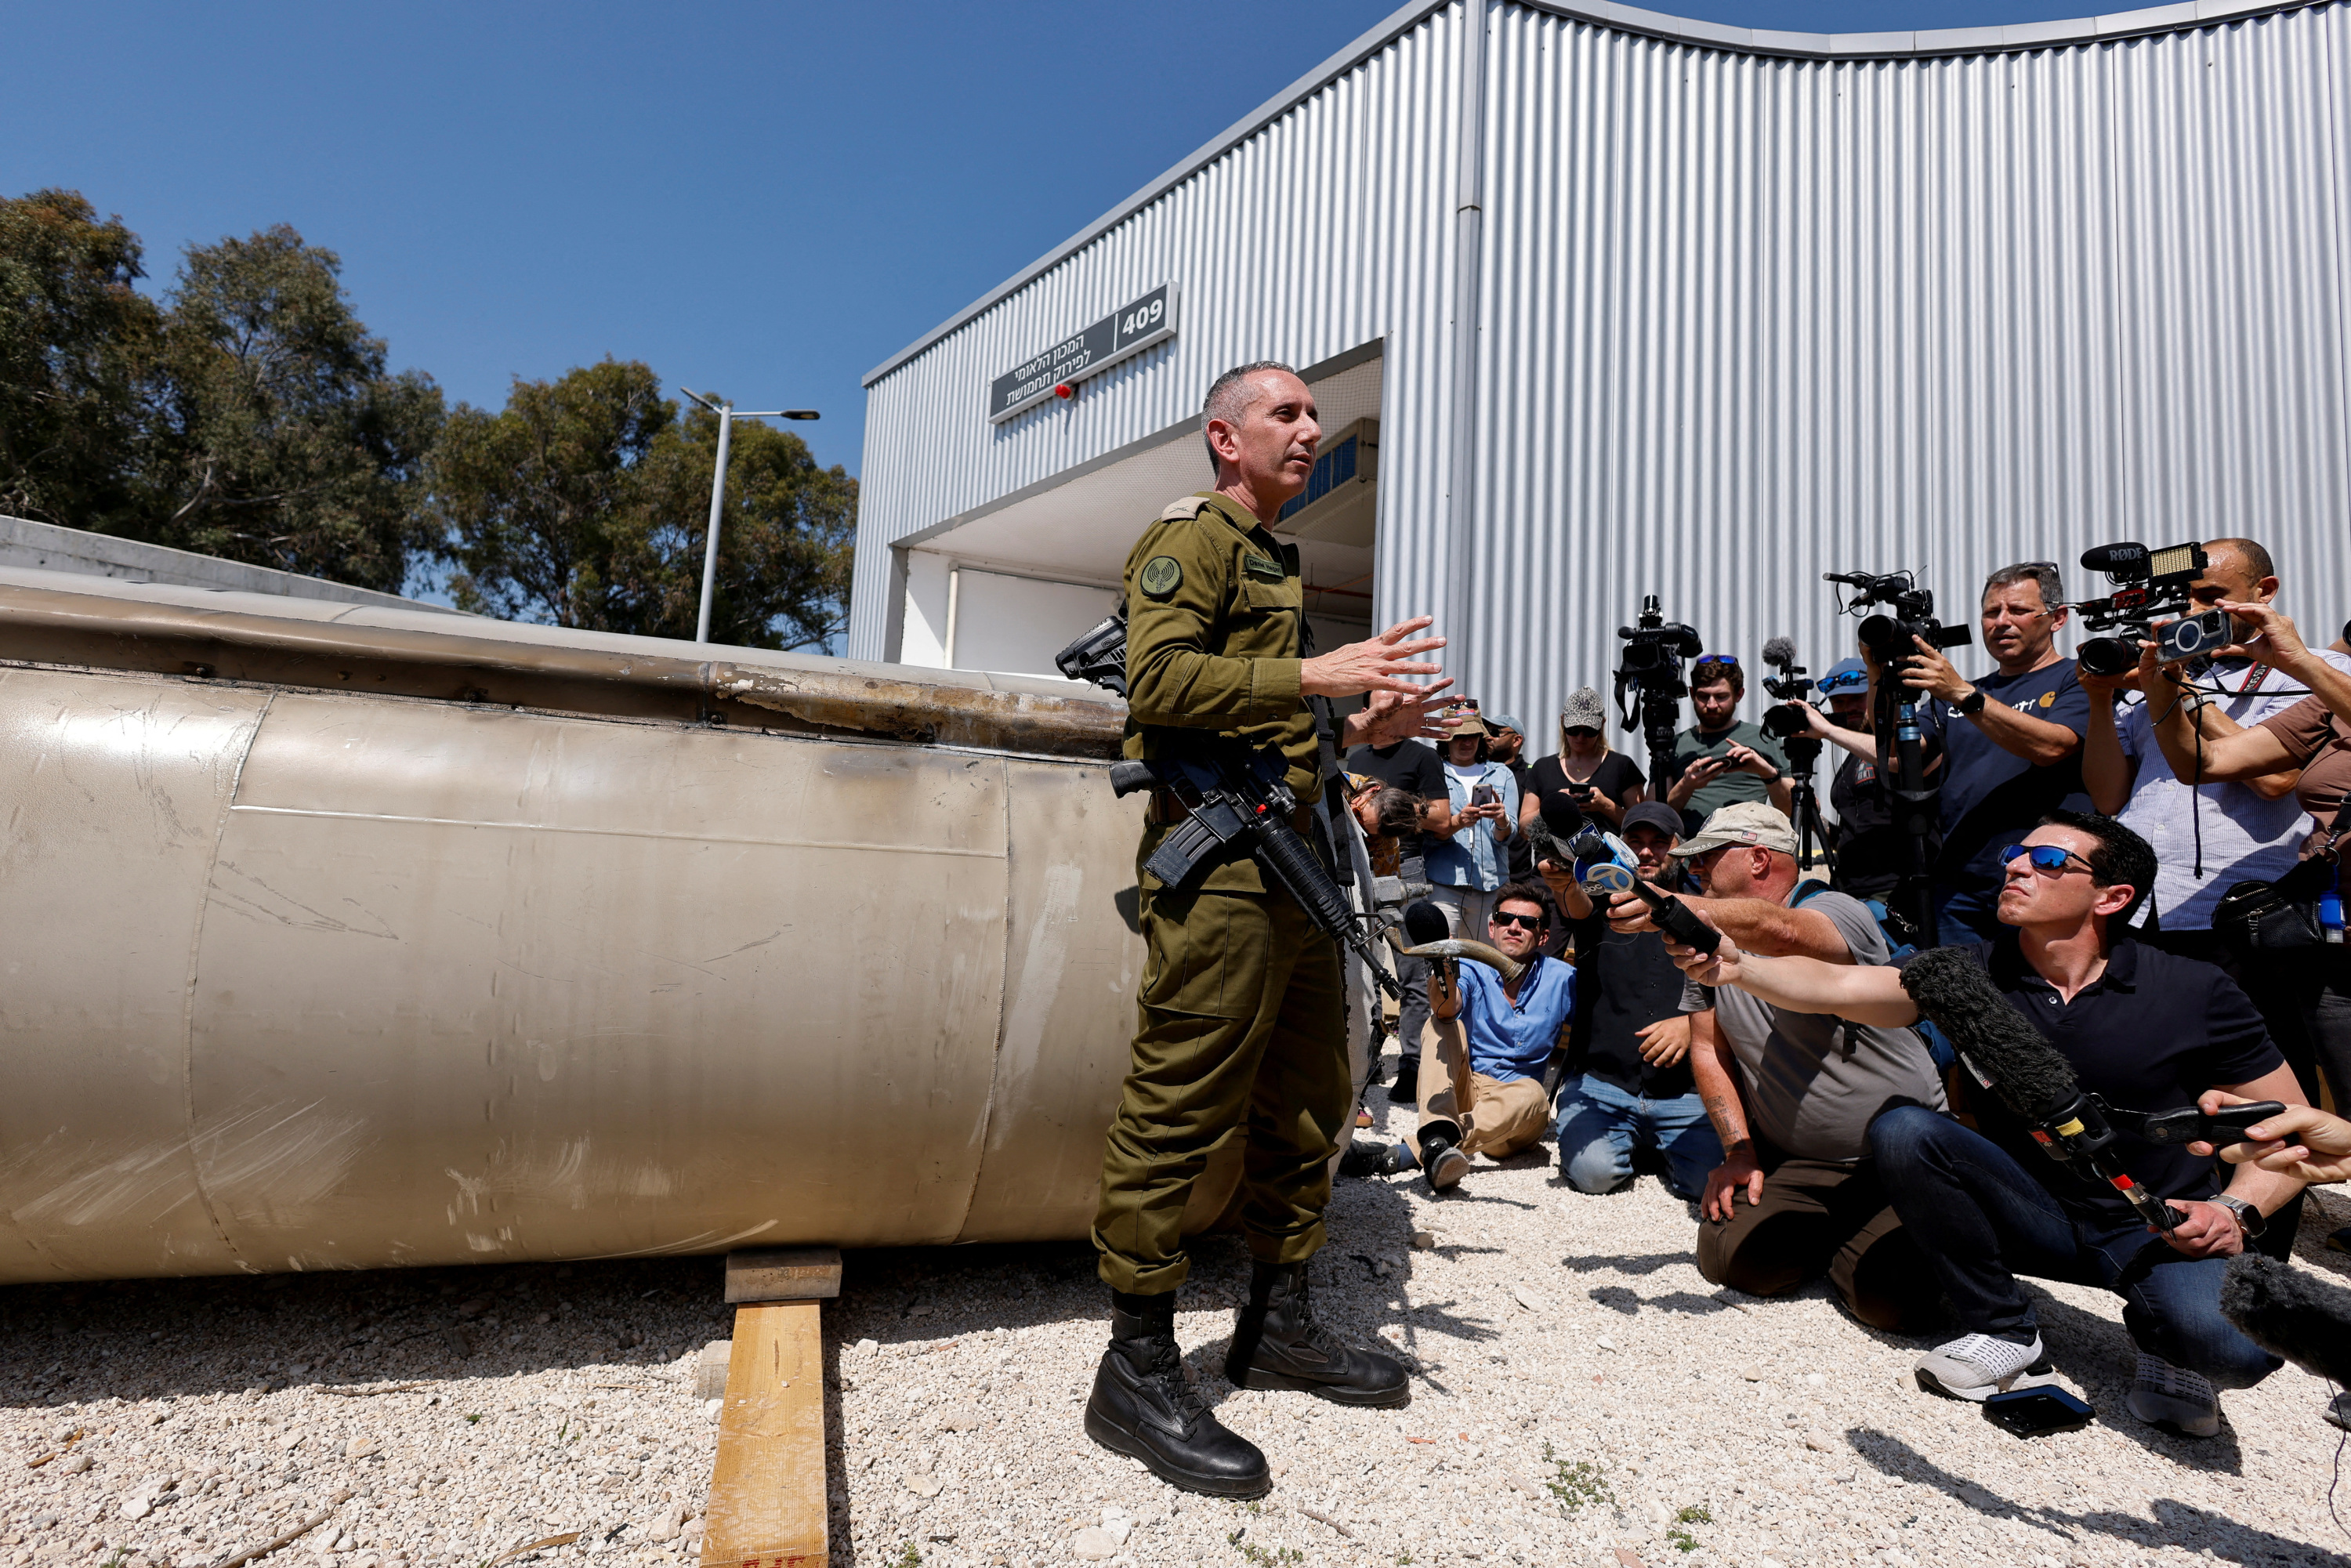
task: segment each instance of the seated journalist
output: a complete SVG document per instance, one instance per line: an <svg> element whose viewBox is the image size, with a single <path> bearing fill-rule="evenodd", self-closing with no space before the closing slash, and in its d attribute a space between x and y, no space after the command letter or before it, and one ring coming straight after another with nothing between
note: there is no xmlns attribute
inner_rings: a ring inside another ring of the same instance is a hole
<svg viewBox="0 0 2351 1568"><path fill-rule="evenodd" d="M1497 890L1486 941L1524 967L1514 981L1477 959L1435 960L1430 965L1431 1019L1426 1030L1420 1058L1418 1158L1433 1192L1457 1186L1475 1153L1502 1158L1535 1144L1546 1128L1549 1106L1541 1077L1573 1018L1575 978L1571 966L1540 952L1547 917L1543 900L1532 886L1513 882Z"/></svg>
<svg viewBox="0 0 2351 1568"><path fill-rule="evenodd" d="M2294 1177L2241 1164L2220 1191L2210 1155L2149 1144L2117 1126L2116 1157L2138 1184L2179 1211L2178 1228L2161 1237L2112 1188L2048 1157L2006 1105L1990 1094L1974 1097L1980 1133L1922 1105L1890 1108L1871 1123L1868 1141L1888 1198L1949 1299L1966 1333L1922 1356L1917 1370L1921 1386L1975 1401L2009 1388L2043 1362L2032 1299L2017 1283L2020 1274L2104 1288L2124 1299L2124 1323L2139 1354L2127 1406L2139 1419L2201 1437L2220 1431L2219 1387L2251 1387L2282 1364L2222 1318L2218 1302L2226 1263L2301 1189ZM2156 861L2143 839L2108 816L2059 810L2000 856L2005 876L1995 911L2006 930L1972 948L1998 987L2071 1063L2081 1087L2118 1107L2149 1112L2185 1106L2209 1090L2299 1105L2300 1088L2250 1001L2217 967L2134 942L2124 923L2151 884ZM1835 967L1799 957L1756 957L1728 937L1710 956L1675 945L1676 959L1702 985L1732 987L1776 1006L1888 1025L1912 1024L1919 1015L1893 967Z"/></svg>

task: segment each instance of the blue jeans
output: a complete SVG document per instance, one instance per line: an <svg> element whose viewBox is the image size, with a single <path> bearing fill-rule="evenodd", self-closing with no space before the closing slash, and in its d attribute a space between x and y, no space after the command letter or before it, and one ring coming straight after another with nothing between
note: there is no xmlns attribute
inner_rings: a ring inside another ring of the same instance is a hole
<svg viewBox="0 0 2351 1568"><path fill-rule="evenodd" d="M1938 883L1934 890L1938 945L1995 940L2005 927L1995 916L2000 889L1996 886L1988 890L1955 890Z"/></svg>
<svg viewBox="0 0 2351 1568"><path fill-rule="evenodd" d="M2102 1288L2123 1297L2125 1327L2139 1349L2199 1373L2220 1389L2251 1387L2282 1364L2222 1318L2218 1305L2226 1259L2188 1259L2137 1221L2091 1226L2069 1218L2051 1193L2007 1152L1948 1116L1913 1105L1887 1111L1870 1124L1869 1138L1884 1191L1920 1251L1927 1256L1966 1330L2023 1341L2038 1333L2033 1305L2015 1281L2018 1274Z"/></svg>
<svg viewBox="0 0 2351 1568"><path fill-rule="evenodd" d="M1561 1166L1570 1182L1581 1191L1604 1194L1633 1178L1635 1146L1656 1147L1666 1155L1668 1186L1677 1197L1694 1200L1702 1195L1708 1176L1723 1160L1722 1145L1696 1092L1670 1099L1647 1099L1625 1091L1592 1073L1561 1086L1553 1131L1560 1148Z"/></svg>

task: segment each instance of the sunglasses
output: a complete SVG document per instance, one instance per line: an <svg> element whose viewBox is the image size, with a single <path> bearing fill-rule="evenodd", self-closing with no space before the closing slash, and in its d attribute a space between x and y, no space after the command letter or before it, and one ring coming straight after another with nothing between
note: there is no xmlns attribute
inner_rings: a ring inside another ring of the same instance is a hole
<svg viewBox="0 0 2351 1568"><path fill-rule="evenodd" d="M1819 690L1825 696L1865 694L1868 684L1866 674L1855 674L1825 678L1819 683Z"/></svg>
<svg viewBox="0 0 2351 1568"><path fill-rule="evenodd" d="M1596 727L1567 727L1562 730L1567 737L1584 738L1595 737L1601 733Z"/></svg>
<svg viewBox="0 0 2351 1568"><path fill-rule="evenodd" d="M2069 869L2069 862L2079 862L2081 870L2091 873L2089 862L2074 852L2056 845L2030 846L2019 843L2006 846L1999 852L1999 862L2004 866L2021 857L2026 858L2033 870L2051 876L2060 875Z"/></svg>
<svg viewBox="0 0 2351 1568"><path fill-rule="evenodd" d="M1497 912L1489 916L1490 923L1496 926L1515 925L1531 932L1540 932L1544 924L1544 916L1538 915L1531 915L1501 912Z"/></svg>
<svg viewBox="0 0 2351 1568"><path fill-rule="evenodd" d="M1736 655L1726 653L1708 653L1700 656L1698 663L1712 663L1719 664L1736 666L1740 662Z"/></svg>

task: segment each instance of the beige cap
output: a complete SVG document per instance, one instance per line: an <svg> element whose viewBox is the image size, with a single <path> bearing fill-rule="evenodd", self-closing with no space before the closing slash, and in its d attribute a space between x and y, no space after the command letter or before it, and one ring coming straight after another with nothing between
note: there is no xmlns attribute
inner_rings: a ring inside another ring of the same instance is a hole
<svg viewBox="0 0 2351 1568"><path fill-rule="evenodd" d="M1798 853L1798 839L1787 816L1766 802L1750 801L1725 806L1711 813L1698 834L1675 846L1668 853L1679 859L1698 855L1722 846L1739 844L1759 847L1793 856Z"/></svg>

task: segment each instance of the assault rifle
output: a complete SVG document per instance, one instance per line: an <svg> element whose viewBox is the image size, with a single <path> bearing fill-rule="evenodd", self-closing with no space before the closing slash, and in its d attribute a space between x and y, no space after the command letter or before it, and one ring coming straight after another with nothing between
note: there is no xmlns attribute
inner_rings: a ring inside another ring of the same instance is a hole
<svg viewBox="0 0 2351 1568"><path fill-rule="evenodd" d="M1122 797L1142 789L1165 789L1188 813L1146 861L1144 868L1170 890L1192 886L1218 850L1238 844L1293 897L1318 927L1350 948L1389 997L1402 1001L1402 987L1377 962L1369 941L1341 889L1290 821L1299 803L1286 783L1287 763L1278 747L1269 746L1251 754L1235 745L1193 758L1118 762L1110 770L1113 794Z"/></svg>

